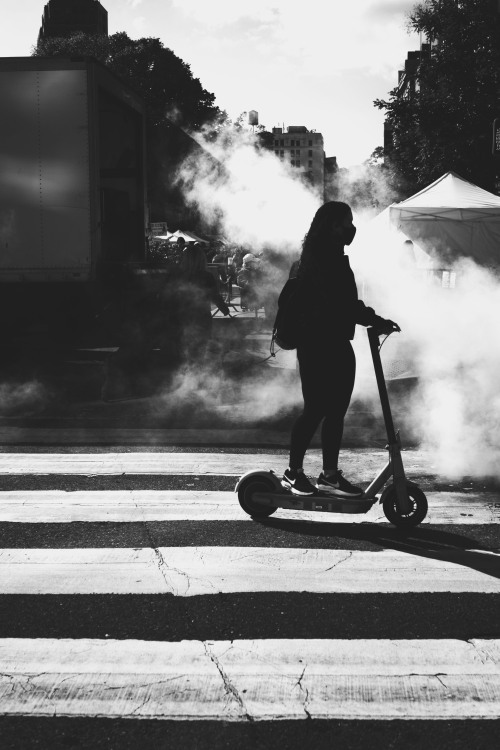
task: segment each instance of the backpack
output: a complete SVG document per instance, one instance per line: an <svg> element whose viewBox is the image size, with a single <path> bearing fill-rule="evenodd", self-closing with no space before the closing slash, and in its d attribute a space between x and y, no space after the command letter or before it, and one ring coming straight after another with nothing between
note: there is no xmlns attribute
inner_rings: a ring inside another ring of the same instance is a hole
<svg viewBox="0 0 500 750"><path fill-rule="evenodd" d="M274 357L274 343L280 348L286 350L292 350L297 347L303 316L303 312L299 296L299 282L297 278L290 278L285 284L280 294L278 301L278 309L273 328L271 344L271 352Z"/></svg>

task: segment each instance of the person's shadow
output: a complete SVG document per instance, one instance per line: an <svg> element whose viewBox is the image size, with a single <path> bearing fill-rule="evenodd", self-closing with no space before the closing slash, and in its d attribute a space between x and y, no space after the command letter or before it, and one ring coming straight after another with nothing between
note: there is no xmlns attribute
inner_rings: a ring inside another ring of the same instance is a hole
<svg viewBox="0 0 500 750"><path fill-rule="evenodd" d="M268 517L254 520L264 526L302 535L328 538L333 537L360 542L364 541L378 545L383 549L389 549L410 554L457 564L470 568L495 578L500 578L500 548L493 548L483 545L476 540L465 535L441 530L424 525L408 530L403 530L376 523L336 523L305 521L290 519Z"/></svg>

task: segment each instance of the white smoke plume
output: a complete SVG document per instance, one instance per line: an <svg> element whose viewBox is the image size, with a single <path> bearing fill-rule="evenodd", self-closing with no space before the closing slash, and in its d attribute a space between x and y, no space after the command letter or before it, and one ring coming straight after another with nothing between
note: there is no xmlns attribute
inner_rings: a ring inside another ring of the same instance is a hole
<svg viewBox="0 0 500 750"><path fill-rule="evenodd" d="M418 378L418 390L408 401L407 422L432 454L438 471L449 476L500 476L500 395L498 385L500 354L497 317L500 306L500 280L497 272L477 265L471 258L457 258L453 263L425 260L425 255L414 246L418 268L403 235L397 233L382 221L363 224L358 241L350 256L357 267L357 278L364 280L369 302L384 316L392 318L400 324L403 333L393 335L383 351L386 360L402 364L403 371ZM444 279L452 284L450 288L442 287L444 266Z"/></svg>
<svg viewBox="0 0 500 750"><path fill-rule="evenodd" d="M404 245L405 236L397 233L380 217L373 220L373 204L367 200L366 215L359 211L354 215L359 233L348 251L357 279L360 296L382 316L391 318L400 324L403 333L392 336L381 352L388 377L415 379L419 386L406 397L405 422L432 453L436 472L452 476L500 476L500 398L498 384L500 356L497 316L500 309L500 283L497 274L477 265L470 259L459 258L451 265L448 260L445 267L456 276L455 288L443 288L439 276L424 267L433 265L419 247ZM269 246L295 259L299 254L302 239L320 202L318 196L295 176L293 170L269 153L256 151L250 133L231 140L224 138L207 146L225 167L224 177L214 170L210 163L186 162L179 176L187 198L206 217L220 216L225 234L230 241L247 245L257 252ZM247 386L239 413L242 419L275 414L277 409L300 403L300 390L274 381L266 392L263 379L256 379ZM358 327L355 345L358 361L358 375L354 398L363 401L380 416L380 408L366 336ZM177 386L178 393L201 388L199 375L191 374ZM212 371L204 381L206 398L224 388ZM378 188L377 196L388 196L385 180Z"/></svg>
<svg viewBox="0 0 500 750"><path fill-rule="evenodd" d="M39 412L46 405L49 395L45 386L36 380L20 383L4 382L0 383L0 417L13 416L19 414L24 416Z"/></svg>
<svg viewBox="0 0 500 750"><path fill-rule="evenodd" d="M319 196L300 179L300 174L294 167L277 159L272 152L255 149L255 135L243 130L222 133L215 142L206 138L202 140L203 148L223 165L223 173L215 168L212 159L202 157L198 154L184 163L178 175L187 201L196 206L204 218L210 223L216 216L220 217L224 234L234 243L250 247L258 253L264 248L272 248L291 255L300 253L302 239L308 229L311 219L321 202Z"/></svg>

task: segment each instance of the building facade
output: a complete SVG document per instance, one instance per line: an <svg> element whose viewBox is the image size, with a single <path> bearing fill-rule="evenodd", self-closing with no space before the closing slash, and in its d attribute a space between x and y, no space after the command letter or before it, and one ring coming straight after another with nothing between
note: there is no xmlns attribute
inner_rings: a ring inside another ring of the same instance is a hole
<svg viewBox="0 0 500 750"><path fill-rule="evenodd" d="M398 71L398 84L396 88L398 98L413 99L418 93L420 89L420 83L418 77L418 70L422 60L431 56L432 46L430 43L422 43L419 50L409 51L405 61L404 68ZM384 152L385 156L389 157L393 148L393 129L387 118L384 122Z"/></svg>
<svg viewBox="0 0 500 750"><path fill-rule="evenodd" d="M66 37L79 32L90 34L108 34L108 13L98 0L49 0L44 8L41 27L39 33L39 41L52 37Z"/></svg>
<svg viewBox="0 0 500 750"><path fill-rule="evenodd" d="M295 169L323 196L324 192L325 160L323 134L308 130L305 126L290 126L286 129L277 127L272 129L274 151L275 155L287 162Z"/></svg>

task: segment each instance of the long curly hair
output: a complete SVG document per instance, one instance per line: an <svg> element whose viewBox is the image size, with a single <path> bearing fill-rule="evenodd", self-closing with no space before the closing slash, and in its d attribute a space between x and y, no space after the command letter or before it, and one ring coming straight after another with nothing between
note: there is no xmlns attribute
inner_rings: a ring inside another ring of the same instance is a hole
<svg viewBox="0 0 500 750"><path fill-rule="evenodd" d="M332 229L341 225L345 218L352 213L350 206L343 202L331 201L322 205L317 211L313 219L309 229L303 240L298 272L299 276L312 269L318 268L332 246Z"/></svg>

